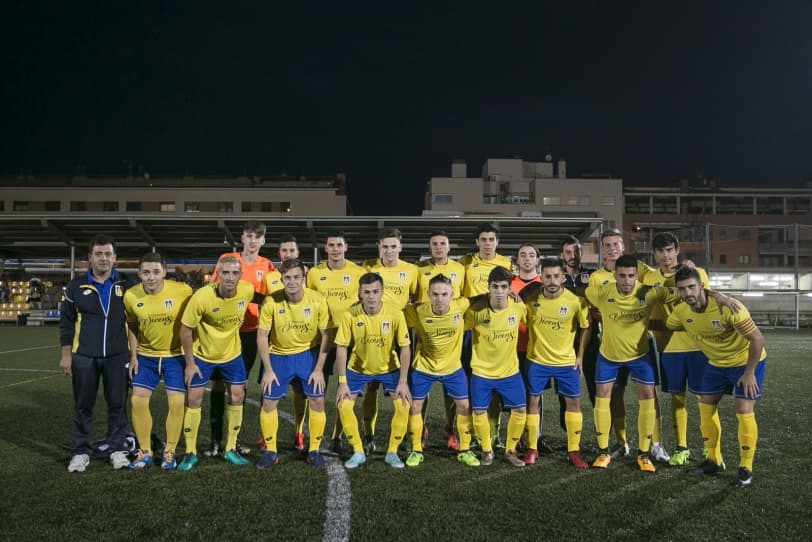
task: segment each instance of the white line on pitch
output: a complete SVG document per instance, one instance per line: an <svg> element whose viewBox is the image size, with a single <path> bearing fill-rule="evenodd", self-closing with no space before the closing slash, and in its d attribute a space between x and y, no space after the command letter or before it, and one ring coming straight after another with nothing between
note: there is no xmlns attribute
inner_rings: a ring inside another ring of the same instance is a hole
<svg viewBox="0 0 812 542"><path fill-rule="evenodd" d="M55 348L59 349L59 345L50 345L48 346L42 346L25 348L12 350L0 351L0 355L16 353L37 350Z"/></svg>

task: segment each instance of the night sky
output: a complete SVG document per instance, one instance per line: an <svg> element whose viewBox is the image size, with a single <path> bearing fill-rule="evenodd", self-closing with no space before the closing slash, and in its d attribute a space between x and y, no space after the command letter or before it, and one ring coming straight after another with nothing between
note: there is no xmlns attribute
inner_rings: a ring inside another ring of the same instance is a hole
<svg viewBox="0 0 812 542"><path fill-rule="evenodd" d="M330 175L341 169L347 171L354 214L419 214L428 177L449 175L452 159L465 159L474 177L487 157L566 158L570 176L599 172L621 177L631 184L653 185L706 175L723 185L801 186L812 174L812 2L801 2L472 2L397 9L391 1L336 8L330 4L263 2L244 8L231 2L162 2L163 6L122 8L100 3L13 1L0 8L2 70L0 172L36 174L76 172L126 174L130 160L134 170L160 174Z"/></svg>

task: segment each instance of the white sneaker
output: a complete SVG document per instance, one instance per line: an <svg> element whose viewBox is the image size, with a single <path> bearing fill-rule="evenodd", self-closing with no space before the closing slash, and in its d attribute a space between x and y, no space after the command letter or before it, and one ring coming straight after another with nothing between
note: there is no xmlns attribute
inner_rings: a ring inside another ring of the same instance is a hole
<svg viewBox="0 0 812 542"><path fill-rule="evenodd" d="M623 441L619 441L614 444L611 449L611 458L616 459L620 457L627 457L630 453L630 449L628 443Z"/></svg>
<svg viewBox="0 0 812 542"><path fill-rule="evenodd" d="M84 472L89 464L90 459L88 454L75 454L72 458L68 466L68 472Z"/></svg>
<svg viewBox="0 0 812 542"><path fill-rule="evenodd" d="M122 451L113 452L110 456L110 462L114 469L119 469L124 468L129 466L130 462L128 458L127 453Z"/></svg>
<svg viewBox="0 0 812 542"><path fill-rule="evenodd" d="M670 456L662 444L658 442L652 445L649 451L649 456L653 459L660 462L666 463L670 461Z"/></svg>

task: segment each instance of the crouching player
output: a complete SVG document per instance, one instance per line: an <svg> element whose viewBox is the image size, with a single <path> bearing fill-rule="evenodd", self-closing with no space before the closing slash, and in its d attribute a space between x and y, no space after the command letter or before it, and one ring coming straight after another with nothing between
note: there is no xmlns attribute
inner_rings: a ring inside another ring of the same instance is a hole
<svg viewBox="0 0 812 542"><path fill-rule="evenodd" d="M343 314L335 340L336 348L336 366L338 374L337 406L347 440L353 449L353 454L344 464L347 469L357 468L366 461L358 426L358 421L353 410L356 398L362 394L367 383L375 381L383 383L385 395L393 396L394 410L385 462L395 468L404 468L404 464L398 456L397 449L405 434L408 422L411 397L407 382L410 359L410 339L403 312L383 307L382 300L384 288L381 277L373 273L366 273L359 278L359 303ZM348 348L352 343L353 347L349 362L347 358ZM399 357L394 350L395 343L399 348Z"/></svg>
<svg viewBox="0 0 812 542"><path fill-rule="evenodd" d="M188 285L171 280L165 280L166 272L165 262L161 253L149 252L140 259L138 273L142 283L127 290L123 302L128 325L128 336L130 348L129 372L132 383L132 423L139 446L134 459L128 466L132 469L142 469L152 463L154 450L150 450L151 434L153 424L149 405L152 394L162 377L166 388L168 407L166 422L166 443L161 464L161 469L170 470L176 467L175 451L180 437L184 414L184 361L180 341L180 317L193 291Z"/></svg>
<svg viewBox="0 0 812 542"><path fill-rule="evenodd" d="M412 451L405 462L407 466L415 467L421 464L424 458L422 445L423 425L422 409L433 382L439 382L443 385L445 396L452 398L456 405L459 446L458 460L469 466L480 466L480 461L470 449L473 425L468 397L468 382L460 360L464 327L464 314L469 305L468 298L453 298L452 280L442 273L431 278L428 284L428 296L431 302L408 306L405 311L407 325L416 331L417 343L410 376L410 387L412 395L412 402L409 420L409 431L411 435Z"/></svg>
<svg viewBox="0 0 812 542"><path fill-rule="evenodd" d="M503 267L496 267L488 274L488 294L475 298L465 314L465 327L472 330L471 391L474 426L482 448L481 465L492 465L494 456L487 411L495 392L501 397L503 408L511 411L508 423L505 460L518 468L526 465L517 455L516 448L526 424L526 402L525 389L519 368L517 349L519 323L526 322L526 308L524 304L515 302L507 296L510 291L511 273Z"/></svg>
<svg viewBox="0 0 812 542"><path fill-rule="evenodd" d="M589 468L580 453L580 442L583 420L580 408L580 381L584 351L589 340L589 310L586 302L563 287L565 277L564 262L557 258L543 260L541 266L541 283L533 283L521 291L528 311L528 321L529 339L527 351L528 412L526 425L528 449L524 457L525 464L530 465L538 461L537 440L535 436L539 434L541 394L549 381L555 377L559 395L564 398L566 407L564 419L567 433L567 456L569 463L578 468ZM574 340L580 328L578 353L574 349Z"/></svg>
<svg viewBox="0 0 812 542"><path fill-rule="evenodd" d="M708 297L698 272L694 269L682 268L674 276L676 286L683 303L676 306L668 318L667 327L671 330L686 330L709 360L709 365L703 373L699 407L700 411L700 427L709 457L705 462L691 473L710 475L721 473L725 468L720 449L721 426L717 413L718 405L724 393L734 392L740 452L738 475L738 486L751 487L753 482L752 470L758 435L758 429L754 411L756 401L760 399L766 363L766 353L762 334L751 318L746 308L740 306L737 312L719 306L715 299Z"/></svg>
<svg viewBox="0 0 812 542"><path fill-rule="evenodd" d="M282 262L279 270L284 288L266 297L261 309L257 342L259 354L263 365L262 386L263 402L260 414L260 424L266 449L257 464L257 468L268 468L279 462L277 451L278 413L278 401L285 396L288 385L295 379L299 381L309 401L309 421L310 435L307 462L317 467L326 467L326 463L319 450L326 422L324 395L325 382L323 370L331 339L327 332L329 317L328 307L323 296L317 292L304 288L305 267L298 259L290 259ZM319 345L317 356L313 345Z"/></svg>

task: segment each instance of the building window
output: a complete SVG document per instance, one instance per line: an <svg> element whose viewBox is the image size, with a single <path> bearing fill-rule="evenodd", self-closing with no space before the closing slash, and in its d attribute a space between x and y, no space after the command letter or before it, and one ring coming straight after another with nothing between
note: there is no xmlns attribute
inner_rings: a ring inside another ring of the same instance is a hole
<svg viewBox="0 0 812 542"><path fill-rule="evenodd" d="M171 201L164 201L159 203L159 208L161 212L173 212L177 209L176 208L175 202Z"/></svg>
<svg viewBox="0 0 812 542"><path fill-rule="evenodd" d="M727 264L727 259L725 254L721 254L719 257L719 264Z"/></svg>
<svg viewBox="0 0 812 542"><path fill-rule="evenodd" d="M548 206L548 205L552 206L556 206L561 205L561 197L559 196L547 196L543 197L543 205Z"/></svg>
<svg viewBox="0 0 812 542"><path fill-rule="evenodd" d="M267 201L263 201L265 202L261 202L260 207L261 212L272 212L273 210L273 202Z"/></svg>
<svg viewBox="0 0 812 542"><path fill-rule="evenodd" d="M601 205L604 206L615 206L616 202L616 200L615 196L603 196L601 199Z"/></svg>
<svg viewBox="0 0 812 542"><path fill-rule="evenodd" d="M70 211L73 212L85 212L87 209L87 205L85 201L71 201L70 204Z"/></svg>
<svg viewBox="0 0 812 542"><path fill-rule="evenodd" d="M129 212L140 212L142 209L142 202L138 201L127 201L126 204L126 211Z"/></svg>
<svg viewBox="0 0 812 542"><path fill-rule="evenodd" d="M233 212L233 202L229 201L219 201L216 205L217 212L224 212L229 213Z"/></svg>
<svg viewBox="0 0 812 542"><path fill-rule="evenodd" d="M719 240L722 241L723 241L727 240L727 231L725 230L720 230L719 233Z"/></svg>
<svg viewBox="0 0 812 542"><path fill-rule="evenodd" d="M0 212L1 212L5 210L5 202L4 200L0 200Z"/></svg>
<svg viewBox="0 0 812 542"><path fill-rule="evenodd" d="M103 204L103 211L106 212L118 212L119 208L119 202L117 201L104 201Z"/></svg>
<svg viewBox="0 0 812 542"><path fill-rule="evenodd" d="M738 258L738 263L741 264L749 264L750 262L750 255L739 255Z"/></svg>
<svg viewBox="0 0 812 542"><path fill-rule="evenodd" d="M750 230L743 229L738 231L738 239L741 240L750 240L751 238L751 234Z"/></svg>
<svg viewBox="0 0 812 542"><path fill-rule="evenodd" d="M252 211L252 202L248 201L243 201L241 204L241 211L245 213L248 213Z"/></svg>
<svg viewBox="0 0 812 542"><path fill-rule="evenodd" d="M16 211L28 211L30 210L30 206L28 201L19 200L15 200L13 203L13 210Z"/></svg>
<svg viewBox="0 0 812 542"><path fill-rule="evenodd" d="M432 203L438 203L449 204L453 203L453 194L432 194Z"/></svg>
<svg viewBox="0 0 812 542"><path fill-rule="evenodd" d="M44 210L50 212L59 212L61 209L61 202L59 201L46 201Z"/></svg>
<svg viewBox="0 0 812 542"><path fill-rule="evenodd" d="M200 206L199 202L190 201L186 201L184 206L184 210L188 213L193 212L200 212Z"/></svg>
<svg viewBox="0 0 812 542"><path fill-rule="evenodd" d="M590 196L586 195L569 195L567 198L567 205L574 206L590 206Z"/></svg>

